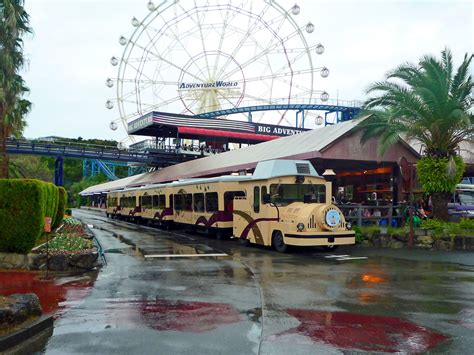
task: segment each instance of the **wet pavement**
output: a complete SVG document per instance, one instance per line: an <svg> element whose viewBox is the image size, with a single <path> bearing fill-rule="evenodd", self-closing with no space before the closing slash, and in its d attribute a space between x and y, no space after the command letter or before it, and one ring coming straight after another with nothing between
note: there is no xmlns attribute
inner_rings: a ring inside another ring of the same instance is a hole
<svg viewBox="0 0 474 355"><path fill-rule="evenodd" d="M322 354L360 352L445 353L470 354L474 348L474 255L462 252L440 253L427 251L381 250L352 247L341 248L331 255L315 249L296 250L290 254L280 254L267 248L242 246L236 240L218 241L212 238L178 231L169 232L106 219L94 213L74 211L75 216L94 226L95 233L106 252L107 265L99 273L93 287L56 320L54 332L45 349L46 354L85 353L116 354L178 354L216 353L237 354Z"/></svg>

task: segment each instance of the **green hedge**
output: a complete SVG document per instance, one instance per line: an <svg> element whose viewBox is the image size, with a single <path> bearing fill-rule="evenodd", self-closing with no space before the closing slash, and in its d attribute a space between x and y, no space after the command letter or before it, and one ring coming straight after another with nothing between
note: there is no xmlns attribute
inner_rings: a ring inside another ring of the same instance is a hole
<svg viewBox="0 0 474 355"><path fill-rule="evenodd" d="M66 190L62 187L58 188L59 195L59 199L57 211L55 218L53 222L53 228L57 228L61 223L63 220L67 203L67 194Z"/></svg>
<svg viewBox="0 0 474 355"><path fill-rule="evenodd" d="M53 189L46 188L45 183L38 180L16 179L0 179L0 251L7 252L27 253L31 250L42 233L44 225L45 209L48 192Z"/></svg>
<svg viewBox="0 0 474 355"><path fill-rule="evenodd" d="M46 189L47 193L47 198L45 208L45 217L51 217L53 223L57 212L59 201L59 194L58 189L54 184L50 183L44 183L44 188Z"/></svg>

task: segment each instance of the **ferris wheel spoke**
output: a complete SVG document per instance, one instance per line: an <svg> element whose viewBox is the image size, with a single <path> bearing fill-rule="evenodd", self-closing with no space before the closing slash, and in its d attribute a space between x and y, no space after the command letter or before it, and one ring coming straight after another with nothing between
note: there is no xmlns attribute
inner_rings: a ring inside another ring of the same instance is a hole
<svg viewBox="0 0 474 355"><path fill-rule="evenodd" d="M301 75L307 74L312 72L311 70L308 69L304 70L300 70L277 73L273 73L265 76L260 76L248 78L245 78L245 82L257 81L270 79L274 79L286 77L290 76ZM236 80L237 81L239 82L239 80Z"/></svg>
<svg viewBox="0 0 474 355"><path fill-rule="evenodd" d="M201 45L203 49L203 52L206 53L206 48L204 42L204 37L202 31L202 26L201 21L199 18L199 11L195 11L197 16L197 22L192 15L193 14L189 14L187 10L183 8L183 6L179 3L181 2L177 2L177 5L180 7L184 14L187 14L187 18L189 18L199 29L200 36L201 40ZM205 56L206 63L207 65L206 66L208 70L208 76L210 76L208 60L207 56ZM198 7L195 0L194 2L195 8L199 8Z"/></svg>
<svg viewBox="0 0 474 355"><path fill-rule="evenodd" d="M149 79L147 80L140 80L140 82L145 84L152 85L158 85L156 84L163 85L177 85L180 83L173 81L164 81ZM136 81L136 79L119 79L123 82L128 83L135 83Z"/></svg>
<svg viewBox="0 0 474 355"><path fill-rule="evenodd" d="M268 54L268 51L278 47L282 43L276 43L269 47L268 47L263 51L262 51L254 57L248 60L240 65L240 68L244 68L251 64L256 60ZM284 39L288 40L296 36L299 32L298 29ZM236 68L227 74L230 76L234 75L237 71Z"/></svg>
<svg viewBox="0 0 474 355"><path fill-rule="evenodd" d="M124 63L128 64L126 65L128 66L135 70L137 74L139 74L145 77L147 80L152 81L153 79L148 76L147 75L142 73L142 71L134 65L128 62L128 61ZM136 78L133 80L136 81Z"/></svg>
<svg viewBox="0 0 474 355"><path fill-rule="evenodd" d="M221 31L221 35L219 40L219 44L216 57L215 60L213 72L213 77L216 78L216 73L219 63L221 57L222 49L227 30L227 27L231 21L235 18L236 14L236 12L231 12L230 9L231 2L229 0L228 4L227 4L225 17L223 19L223 30ZM233 14L233 16L229 18L229 14Z"/></svg>
<svg viewBox="0 0 474 355"><path fill-rule="evenodd" d="M190 76L201 82L203 82L206 80L203 80L194 74L188 71L169 60L151 50L147 49L135 42L135 46L136 46L141 49L145 52L150 54L162 61L179 70L184 72Z"/></svg>
<svg viewBox="0 0 474 355"><path fill-rule="evenodd" d="M291 65L293 64L307 53L300 53L289 61L288 64ZM317 68L312 68L306 69L311 72L317 71L320 71L326 67L315 67ZM288 65L286 65L276 70L276 72L277 74L284 70L288 68Z"/></svg>
<svg viewBox="0 0 474 355"><path fill-rule="evenodd" d="M271 3L267 3L263 10L261 11L259 15L257 15L252 25L250 25L247 31L235 47L233 51L230 56L225 63L221 68L218 74L218 76L222 75L222 74L230 63L232 58L234 58L239 50L240 50L245 42L252 34L259 21L263 16L263 15L269 8Z"/></svg>
<svg viewBox="0 0 474 355"><path fill-rule="evenodd" d="M180 38L180 36L176 32L172 30L172 25L169 26L164 26L165 28L170 29L171 34L169 34L165 31L159 31L155 29L152 30L157 31L155 32L165 34L168 39L175 41L179 44L181 48L185 51L191 61L192 57L193 56L189 52L186 45L184 45ZM148 31L147 30L147 35L149 39L153 44L153 46L157 52L160 51L156 47L155 41L153 41L153 39L150 35ZM162 14L160 12L160 17L161 17L164 22L165 20ZM199 69L194 61L191 62Z"/></svg>
<svg viewBox="0 0 474 355"><path fill-rule="evenodd" d="M174 97L165 101L163 101L157 104L155 103L143 103L142 101L142 105L144 105L146 109L150 110L151 111L162 107L166 107L168 105L178 101L181 99L178 95L177 97Z"/></svg>

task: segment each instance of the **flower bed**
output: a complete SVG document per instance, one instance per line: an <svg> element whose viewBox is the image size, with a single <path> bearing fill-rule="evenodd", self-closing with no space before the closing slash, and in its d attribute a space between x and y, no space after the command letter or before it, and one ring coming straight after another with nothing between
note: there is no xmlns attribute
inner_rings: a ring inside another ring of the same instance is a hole
<svg viewBox="0 0 474 355"><path fill-rule="evenodd" d="M56 231L52 233L50 241L37 250L38 253L47 257L47 266L50 270L59 271L67 271L73 269L90 269L96 266L98 257L98 253L84 224L78 220L72 217L67 217Z"/></svg>
<svg viewBox="0 0 474 355"><path fill-rule="evenodd" d="M67 255L84 254L89 253L93 251L93 245L92 241L76 236L72 236L65 234L56 234L53 240L48 245L49 250L48 251L50 255L55 255L62 254ZM44 249L41 250L44 252Z"/></svg>

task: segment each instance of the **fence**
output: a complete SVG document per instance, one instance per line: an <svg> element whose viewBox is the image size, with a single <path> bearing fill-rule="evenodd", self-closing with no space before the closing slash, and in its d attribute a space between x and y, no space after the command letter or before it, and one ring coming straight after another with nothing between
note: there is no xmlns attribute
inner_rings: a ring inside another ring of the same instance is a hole
<svg viewBox="0 0 474 355"><path fill-rule="evenodd" d="M399 227L405 223L405 214L404 212L407 206L404 204L379 206L356 204L339 204L338 206L344 214L346 221L350 222L354 225L360 226L371 225L377 225Z"/></svg>

